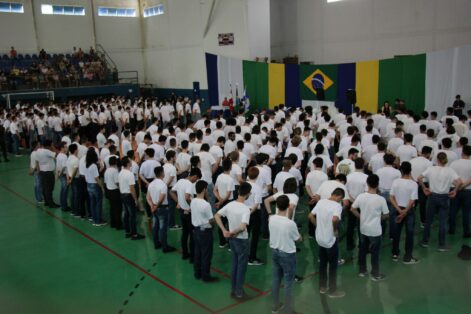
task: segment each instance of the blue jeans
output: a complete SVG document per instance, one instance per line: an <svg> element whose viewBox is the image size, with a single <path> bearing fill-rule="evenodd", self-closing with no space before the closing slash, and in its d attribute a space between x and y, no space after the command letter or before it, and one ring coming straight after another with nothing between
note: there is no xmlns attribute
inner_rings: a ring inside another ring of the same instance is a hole
<svg viewBox="0 0 471 314"><path fill-rule="evenodd" d="M361 273L367 272L366 257L369 245L371 257L371 261L372 269L371 273L374 277L379 275L379 256L381 244L381 236L371 237L373 236L368 236L361 234L360 237L360 243L358 260L360 271Z"/></svg>
<svg viewBox="0 0 471 314"><path fill-rule="evenodd" d="M60 203L62 210L67 210L68 206L68 195L69 187L67 183L67 176L64 174L63 174L59 177L61 185L60 196Z"/></svg>
<svg viewBox="0 0 471 314"><path fill-rule="evenodd" d="M20 154L19 153L20 140L18 135L14 134L11 134L12 142L12 153L16 155Z"/></svg>
<svg viewBox="0 0 471 314"><path fill-rule="evenodd" d="M169 188L167 194L168 202L168 206L169 212L168 223L170 227L172 227L176 225L175 218L176 203L172 198L170 195L170 190Z"/></svg>
<svg viewBox="0 0 471 314"><path fill-rule="evenodd" d="M71 183L72 189L72 211L75 216L80 216L81 212L80 211L80 204L79 200L80 190L80 185L79 178L73 178Z"/></svg>
<svg viewBox="0 0 471 314"><path fill-rule="evenodd" d="M98 184L94 183L87 183L87 190L90 200L90 210L93 222L96 224L98 224L102 222L101 216L102 210L102 202L103 194L101 189Z"/></svg>
<svg viewBox="0 0 471 314"><path fill-rule="evenodd" d="M243 288L244 283L248 260L249 247L249 243L248 239L230 238L229 242L231 250L231 255L232 259L231 266L231 292L238 297L242 297L244 293Z"/></svg>
<svg viewBox="0 0 471 314"><path fill-rule="evenodd" d="M279 250L275 249L273 250L272 259L273 265L272 272L273 276L272 281L272 288L273 308L277 308L280 304L279 295L279 291L282 279L284 278L285 298L284 304L285 308L285 313L293 313L293 299L292 292L293 284L296 272L296 253L286 253Z"/></svg>
<svg viewBox="0 0 471 314"><path fill-rule="evenodd" d="M463 211L462 217L463 223L463 233L465 236L471 234L470 225L471 200L471 190L463 190L458 192L456 197L451 200L451 208L449 218L449 229L450 233L454 233L456 225L456 217L459 210L462 209Z"/></svg>
<svg viewBox="0 0 471 314"><path fill-rule="evenodd" d="M392 253L394 255L400 255L399 243L400 245L401 232L404 224L406 228L405 251L404 260L409 262L412 257L412 255L414 240L414 233L415 217L415 213L413 209L409 211L407 215L403 219L400 223L396 223L396 218L398 217L398 213L396 209L392 209L394 210L389 215L393 217L394 225L395 225L394 230Z"/></svg>
<svg viewBox="0 0 471 314"><path fill-rule="evenodd" d="M153 226L152 230L155 248L161 244L164 249L168 247L167 237L169 216L169 210L168 206L162 206L157 209L157 211L153 213Z"/></svg>
<svg viewBox="0 0 471 314"><path fill-rule="evenodd" d="M333 293L337 290L337 272L339 253L338 242L337 240L331 248L326 248L319 246L319 282L320 288L325 288L329 287L329 291ZM329 272L327 276L327 266L329 268ZM327 287L327 282L330 284Z"/></svg>
<svg viewBox="0 0 471 314"><path fill-rule="evenodd" d="M393 217L393 215L389 215L389 237L390 239L394 238L395 230L394 231L395 225L395 221ZM390 202L389 193L389 191L385 191L387 192L381 192L380 195L384 197L387 203L388 208L390 213L395 210L394 209L394 208ZM385 233L385 220L383 220L382 222L383 236Z"/></svg>
<svg viewBox="0 0 471 314"><path fill-rule="evenodd" d="M447 222L449 205L450 201L448 194L438 194L432 193L428 198L427 203L427 207L426 222L422 242L424 243L428 243L430 236L430 231L434 216L437 211L439 214L439 246L441 247L445 246L446 230L446 226Z"/></svg>
<svg viewBox="0 0 471 314"><path fill-rule="evenodd" d="M137 228L136 224L137 216L137 208L134 200L131 194L121 194L121 197L124 210L124 226L126 233L132 235L136 235L137 233Z"/></svg>
<svg viewBox="0 0 471 314"><path fill-rule="evenodd" d="M208 199L209 204L210 202L211 207L213 210L213 212L216 212L217 210L214 205L215 205L215 197L213 191L214 186L212 182L210 183L208 183L207 193Z"/></svg>
<svg viewBox="0 0 471 314"><path fill-rule="evenodd" d="M34 184L34 190L36 202L42 202L44 201L42 189L42 185L39 174L36 170L33 174Z"/></svg>

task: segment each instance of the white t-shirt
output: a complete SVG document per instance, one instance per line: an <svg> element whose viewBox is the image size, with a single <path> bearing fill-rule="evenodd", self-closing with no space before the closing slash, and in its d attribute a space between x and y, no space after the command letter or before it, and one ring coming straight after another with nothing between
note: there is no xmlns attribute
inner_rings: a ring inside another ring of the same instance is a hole
<svg viewBox="0 0 471 314"><path fill-rule="evenodd" d="M459 178L456 172L452 168L448 167L432 166L425 170L422 175L428 180L429 184L430 191L433 193L442 194L448 194L453 184L453 181Z"/></svg>
<svg viewBox="0 0 471 314"><path fill-rule="evenodd" d="M384 152L379 152L377 153L371 157L371 159L369 163L369 166L374 174L376 174L378 170L385 166L384 159Z"/></svg>
<svg viewBox="0 0 471 314"><path fill-rule="evenodd" d="M164 171L164 176L165 174L163 181L166 183L170 177L173 177L173 180L170 182L169 187L170 188L174 186L177 182L177 174L176 167L173 165L169 163L165 163L163 167Z"/></svg>
<svg viewBox="0 0 471 314"><path fill-rule="evenodd" d="M192 225L195 227L212 228L209 222L213 217L213 215L210 203L203 199L196 198L192 199L190 204Z"/></svg>
<svg viewBox="0 0 471 314"><path fill-rule="evenodd" d="M78 177L79 175L78 169L79 165L79 159L74 155L70 155L67 160L66 167L67 165L67 172L70 178L71 177L72 177L74 171L77 169L77 171L75 177Z"/></svg>
<svg viewBox="0 0 471 314"><path fill-rule="evenodd" d="M471 160L469 159L460 159L451 163L450 168L452 168L459 176L463 181L469 180L471 177ZM469 190L471 189L471 185L470 185L465 188L465 190Z"/></svg>
<svg viewBox="0 0 471 314"><path fill-rule="evenodd" d="M410 145L401 145L397 150L397 155L400 161L400 163L407 161L409 161L416 157L417 157L417 150L414 146Z"/></svg>
<svg viewBox="0 0 471 314"><path fill-rule="evenodd" d="M39 170L45 172L50 171L54 171L55 169L55 153L48 149L43 148L39 148L36 152L36 158L38 162L39 166Z"/></svg>
<svg viewBox="0 0 471 314"><path fill-rule="evenodd" d="M380 236L382 234L381 219L381 214L388 214L389 210L385 198L377 194L366 193L361 194L357 197L355 201L352 205L352 208L360 208L360 232L364 235L374 237Z"/></svg>
<svg viewBox="0 0 471 314"><path fill-rule="evenodd" d="M390 195L394 196L398 205L401 207L407 207L408 203L412 200L414 201L418 199L418 184L412 180L408 179L399 178L399 179L394 180L390 191Z"/></svg>
<svg viewBox="0 0 471 314"><path fill-rule="evenodd" d="M202 179L208 183L208 184L212 184L212 173L213 175L212 168L213 166L216 162L213 156L208 152L202 151L197 154L200 158L201 165Z"/></svg>
<svg viewBox="0 0 471 314"><path fill-rule="evenodd" d="M380 192L389 192L391 188L393 181L401 177L401 172L398 170L390 166L385 166L377 171L376 175L377 174L379 178L379 188Z"/></svg>
<svg viewBox="0 0 471 314"><path fill-rule="evenodd" d="M276 215L270 217L269 221L270 241L270 248L279 250L289 254L296 253L296 247L295 243L300 237L297 227L296 223L286 217Z"/></svg>
<svg viewBox="0 0 471 314"><path fill-rule="evenodd" d="M153 159L149 159L145 161L141 164L139 171L139 173L140 175L147 179L151 179L155 178L155 176L154 169L159 166L160 166L160 163Z"/></svg>
<svg viewBox="0 0 471 314"><path fill-rule="evenodd" d="M345 194L345 196L344 200L348 200L350 198L346 186L340 182L335 180L328 180L321 184L321 185L315 193L316 194L320 196L320 199L328 199L330 198L332 193L336 188L340 188L344 190Z"/></svg>
<svg viewBox="0 0 471 314"><path fill-rule="evenodd" d="M84 173L86 182L92 184L90 183L96 184L96 178L99 177L99 173L98 168L96 164L92 164L87 168L85 169Z"/></svg>
<svg viewBox="0 0 471 314"><path fill-rule="evenodd" d="M353 200L359 195L364 192L367 191L367 183L366 183L368 176L364 173L356 171L351 173L347 176L347 181L346 186L350 196Z"/></svg>
<svg viewBox="0 0 471 314"><path fill-rule="evenodd" d="M246 204L249 208L253 208L256 204L257 209L261 203L262 199L262 190L260 186L256 183L250 182L248 182L252 187L250 195L245 202L245 206Z"/></svg>
<svg viewBox="0 0 471 314"><path fill-rule="evenodd" d="M235 229L240 227L241 224L249 225L250 217L250 208L246 205L237 201L233 201L228 204L218 211L218 214L228 219L229 227L229 231L235 230ZM238 234L235 238L242 239L248 239L248 233L246 229L244 231Z"/></svg>
<svg viewBox="0 0 471 314"><path fill-rule="evenodd" d="M222 198L226 198L227 194L228 192L229 194L228 200L233 200L233 192L235 189L234 181L232 177L227 174L223 173L218 176L216 181L215 186L218 190L219 194Z"/></svg>
<svg viewBox="0 0 471 314"><path fill-rule="evenodd" d="M178 199L178 203L183 210L190 210L190 203L189 205L186 199L186 194L188 194L192 196L196 194L195 189L195 187L193 183L187 179L180 179L174 186L171 191L175 191L177 194Z"/></svg>
<svg viewBox="0 0 471 314"><path fill-rule="evenodd" d="M314 194L324 182L328 181L328 176L323 172L319 170L314 170L309 172L306 178L306 187L307 185Z"/></svg>
<svg viewBox="0 0 471 314"><path fill-rule="evenodd" d="M412 172L411 170L411 175L416 182L417 178L428 168L432 166L432 162L426 158L421 156L415 158L410 161Z"/></svg>
<svg viewBox="0 0 471 314"><path fill-rule="evenodd" d="M155 178L149 185L148 188L148 194L150 194L151 199L154 204L158 203L161 196L162 195L167 195L167 186L164 182L163 180ZM168 205L168 198L165 196L161 204L162 205Z"/></svg>
<svg viewBox="0 0 471 314"><path fill-rule="evenodd" d="M131 185L135 185L135 179L134 175L130 170L126 169L123 168L120 172L118 176L119 185L120 193L123 194L127 194L131 193L130 188Z"/></svg>
<svg viewBox="0 0 471 314"><path fill-rule="evenodd" d="M118 180L119 174L117 168L113 167L108 167L104 174L104 181L107 189L110 190L114 190L118 189L119 179Z"/></svg>
<svg viewBox="0 0 471 314"><path fill-rule="evenodd" d="M275 189L279 192L283 192L283 189L285 181L289 178L294 178L294 177L291 173L284 171L280 171L276 176L273 184L273 188L277 188Z"/></svg>
<svg viewBox="0 0 471 314"><path fill-rule="evenodd" d="M287 218L289 218L292 220L294 219L296 211L296 208L299 201L299 197L296 194L292 193L288 193L278 192L272 196L275 199L273 200L277 200L278 197L282 195L286 195L288 197L290 206L291 205L294 206L292 216ZM278 214L278 208L276 211L276 214Z"/></svg>
<svg viewBox="0 0 471 314"><path fill-rule="evenodd" d="M334 201L327 199L323 199L318 202L311 212L312 214L316 216L316 221L317 223L315 235L316 235L316 240L319 246L326 248L331 248L335 244L336 238L334 233L333 222L332 223L333 217L337 217L340 221L342 212L342 206L338 203Z"/></svg>

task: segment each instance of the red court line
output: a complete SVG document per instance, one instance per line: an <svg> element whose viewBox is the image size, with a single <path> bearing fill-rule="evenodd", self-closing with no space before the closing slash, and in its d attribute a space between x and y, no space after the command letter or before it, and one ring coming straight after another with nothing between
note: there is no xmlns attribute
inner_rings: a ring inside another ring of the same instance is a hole
<svg viewBox="0 0 471 314"><path fill-rule="evenodd" d="M40 209L44 212L50 217L56 220L67 227L74 231L78 233L87 239L101 247L120 259L132 266L147 276L151 278L183 297L187 299L196 305L211 313L215 313L215 311L174 287L164 281L156 276L150 273L132 261L115 251L98 241L79 229L73 226L64 220L55 215L49 211L41 207ZM36 204L35 204L26 198L15 191L9 188L2 184L0 184L0 188L1 187L19 198L27 203L36 207Z"/></svg>

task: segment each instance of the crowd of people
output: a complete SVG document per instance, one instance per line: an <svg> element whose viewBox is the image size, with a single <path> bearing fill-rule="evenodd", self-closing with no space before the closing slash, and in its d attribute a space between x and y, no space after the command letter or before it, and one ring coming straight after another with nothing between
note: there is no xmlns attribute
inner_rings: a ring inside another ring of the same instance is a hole
<svg viewBox="0 0 471 314"><path fill-rule="evenodd" d="M359 276L378 281L385 279L379 261L383 241L392 241L391 259L409 266L421 262L414 255L416 236L414 229L417 218L423 230L419 243L422 250L429 246L434 216L438 214L438 252L448 251L447 234L455 234L457 214L462 211L463 237L471 238L470 222L471 178L470 113L457 115L451 106L441 118L436 112L413 113L405 108L369 113L356 108L350 116L332 108L290 108L280 105L271 110L258 110L252 113L241 110L224 114L202 113L200 102L180 97L164 100L139 98L134 100L117 97L96 99L63 104L35 104L1 112L3 147L10 145L16 155L21 142L31 149L30 173L34 178L34 194L38 204L51 208L59 208L79 219L88 219L95 228L108 224L116 230L123 230L126 238L137 240L146 238L137 221L140 212L151 222L152 238L155 249L168 253L175 251L177 244L168 240L168 229L182 229L180 243L183 258L193 264L195 279L210 282L216 281L210 270L214 241L222 249L229 245L231 253L231 297L245 299L243 287L247 266L262 266L266 261L259 260L260 238L268 239L272 254L273 313L293 313L293 284L298 277L296 271L297 241L302 241L300 226L303 216L309 218L306 236L316 240L319 254L319 292L333 298L343 297L346 293L337 287L337 268L345 262L339 254L340 229L346 232L346 250L358 250ZM60 201L56 204L53 195L56 180L60 181ZM280 302L279 289L284 280L285 301ZM103 215L104 201L109 204L109 217ZM301 202L309 204L309 213L299 209ZM401 244L401 230L405 228L405 241ZM370 253L371 265L366 262Z"/></svg>
<svg viewBox="0 0 471 314"><path fill-rule="evenodd" d="M43 49L36 55L19 55L13 46L8 54L0 58L0 89L7 90L15 90L26 87L34 89L45 88L74 87L80 86L83 82L98 82L103 84L107 80L108 70L106 64L101 56L91 47L87 54L80 48L73 47L71 54L55 54L51 56Z"/></svg>

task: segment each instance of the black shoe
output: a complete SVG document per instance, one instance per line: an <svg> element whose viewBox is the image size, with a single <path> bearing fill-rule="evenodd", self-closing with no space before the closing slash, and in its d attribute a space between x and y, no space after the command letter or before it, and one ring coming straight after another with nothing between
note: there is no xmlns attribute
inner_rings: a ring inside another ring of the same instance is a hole
<svg viewBox="0 0 471 314"><path fill-rule="evenodd" d="M166 246L168 247L162 249L163 253L168 253L176 251L176 248L170 246Z"/></svg>
<svg viewBox="0 0 471 314"><path fill-rule="evenodd" d="M189 259L190 257L190 255L188 254L184 254L186 253L182 254L182 259L185 260Z"/></svg>
<svg viewBox="0 0 471 314"><path fill-rule="evenodd" d="M48 207L53 209L60 208L60 205L56 204L52 204L49 206Z"/></svg>
<svg viewBox="0 0 471 314"><path fill-rule="evenodd" d="M203 282L210 283L216 282L219 281L219 278L211 276L207 277L209 278L203 278Z"/></svg>
<svg viewBox="0 0 471 314"><path fill-rule="evenodd" d="M159 244L155 245L154 246L155 249L157 250L162 248L162 246L159 242Z"/></svg>
<svg viewBox="0 0 471 314"><path fill-rule="evenodd" d="M199 276L194 275L194 278L197 280L201 280L201 277Z"/></svg>
<svg viewBox="0 0 471 314"><path fill-rule="evenodd" d="M463 238L468 239L466 238L471 238L471 233L467 234L464 234Z"/></svg>
<svg viewBox="0 0 471 314"><path fill-rule="evenodd" d="M69 207L66 208L61 210L64 212L70 212L71 210L71 208Z"/></svg>
<svg viewBox="0 0 471 314"><path fill-rule="evenodd" d="M303 279L303 277L295 275L295 282L301 282Z"/></svg>
<svg viewBox="0 0 471 314"><path fill-rule="evenodd" d="M130 233L126 233L125 236L125 238L130 238L132 235Z"/></svg>
<svg viewBox="0 0 471 314"><path fill-rule="evenodd" d="M144 239L145 237L145 236L140 234L136 234L131 236L131 240L137 240Z"/></svg>

